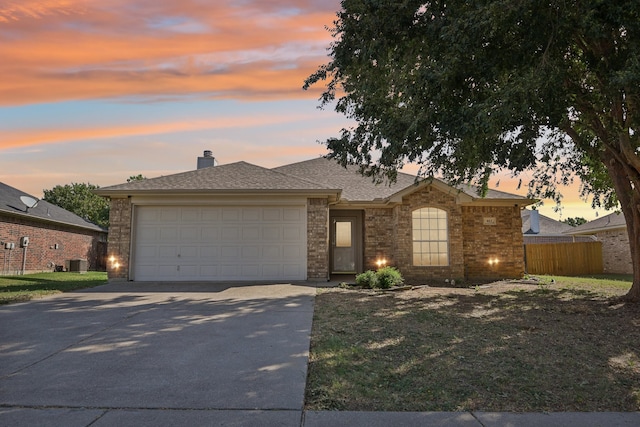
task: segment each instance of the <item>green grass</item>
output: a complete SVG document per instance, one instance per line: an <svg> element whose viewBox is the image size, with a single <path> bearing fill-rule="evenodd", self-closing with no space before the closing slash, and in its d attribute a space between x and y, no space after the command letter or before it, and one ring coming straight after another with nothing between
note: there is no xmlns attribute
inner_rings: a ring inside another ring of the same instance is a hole
<svg viewBox="0 0 640 427"><path fill-rule="evenodd" d="M85 274L74 273L57 272L53 273L41 273L16 276L0 276L0 304L6 304L14 302L26 301L35 298L39 298L48 295L101 285L107 283L107 274L104 272L88 272Z"/></svg>
<svg viewBox="0 0 640 427"><path fill-rule="evenodd" d="M596 278L540 277L538 284L488 284L479 287L457 288L426 287L402 292L382 293L359 289L334 288L320 291L316 298L305 406L311 410L457 411L462 410L502 411L638 411L640 407L640 311L639 305L621 303L617 297L625 294L631 285L628 281Z"/></svg>

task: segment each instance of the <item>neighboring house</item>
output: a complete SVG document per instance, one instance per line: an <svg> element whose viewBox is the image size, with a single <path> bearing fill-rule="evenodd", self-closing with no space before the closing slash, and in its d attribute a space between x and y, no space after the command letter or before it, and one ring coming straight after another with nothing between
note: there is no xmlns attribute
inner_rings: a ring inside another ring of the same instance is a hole
<svg viewBox="0 0 640 427"><path fill-rule="evenodd" d="M48 271L54 271L58 265L59 270L69 266L71 260L87 260L77 263L89 269L105 269L105 262L107 231L66 210L42 200L38 201L35 207L27 207L37 201L34 197L0 182L0 251L2 251L2 263L0 274L9 275Z"/></svg>
<svg viewBox="0 0 640 427"><path fill-rule="evenodd" d="M602 243L603 269L604 273L619 274L633 274L633 267L630 253L629 238L627 232L626 223L623 213L613 213L605 216L575 227L565 233L575 237L584 236L593 236Z"/></svg>
<svg viewBox="0 0 640 427"><path fill-rule="evenodd" d="M396 183L378 185L357 173L357 167L344 168L332 160L318 158L270 169L243 162L201 168L193 171L101 188L95 192L111 199L108 272L111 279L146 281L170 280L175 281L221 280L260 281L328 280L332 275L353 274L382 265L397 266L409 283L424 283L435 279L488 278L520 277L524 271L520 210L535 201L515 195L491 190L485 198L478 197L472 189L459 190L433 178L417 182L415 176L399 173Z"/></svg>
<svg viewBox="0 0 640 427"><path fill-rule="evenodd" d="M593 241L596 239L592 236L577 236L567 235L575 228L567 224L542 215L536 210L523 209L521 212L522 222L522 229L524 244L555 243L568 243L588 241Z"/></svg>

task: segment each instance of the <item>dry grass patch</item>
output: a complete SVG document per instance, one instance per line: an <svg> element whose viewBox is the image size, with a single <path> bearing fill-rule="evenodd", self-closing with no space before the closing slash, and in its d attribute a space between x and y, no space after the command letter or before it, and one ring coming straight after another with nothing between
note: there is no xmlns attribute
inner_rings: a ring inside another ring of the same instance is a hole
<svg viewBox="0 0 640 427"><path fill-rule="evenodd" d="M424 287L398 292L375 292L370 290L333 288L319 291L316 301L305 406L310 410L448 411L467 410L502 411L640 411L640 307L617 302L613 297L627 293L630 283L596 280L556 278L555 283L502 282L468 288L446 288Z"/></svg>

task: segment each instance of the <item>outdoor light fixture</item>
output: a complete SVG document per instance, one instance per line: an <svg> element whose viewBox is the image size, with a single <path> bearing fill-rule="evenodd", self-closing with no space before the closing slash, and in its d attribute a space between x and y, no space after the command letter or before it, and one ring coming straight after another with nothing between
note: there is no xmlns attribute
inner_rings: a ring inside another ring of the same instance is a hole
<svg viewBox="0 0 640 427"><path fill-rule="evenodd" d="M494 266L492 265L497 265L499 262L498 258L489 258L488 263L490 264L488 265Z"/></svg>
<svg viewBox="0 0 640 427"><path fill-rule="evenodd" d="M109 257L109 262L111 263L111 267L116 270L119 269L120 265L118 261L117 262L115 255L114 257L113 255Z"/></svg>
<svg viewBox="0 0 640 427"><path fill-rule="evenodd" d="M386 266L387 262L387 260L383 258L382 259L378 259L376 262L376 264L378 267L379 268Z"/></svg>

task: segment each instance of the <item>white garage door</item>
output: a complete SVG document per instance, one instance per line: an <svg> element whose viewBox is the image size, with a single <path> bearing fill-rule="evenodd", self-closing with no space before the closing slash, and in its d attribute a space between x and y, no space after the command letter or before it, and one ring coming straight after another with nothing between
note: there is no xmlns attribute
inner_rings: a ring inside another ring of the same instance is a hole
<svg viewBox="0 0 640 427"><path fill-rule="evenodd" d="M139 281L151 281L254 280L306 280L306 206L186 206L137 206L135 213L133 279Z"/></svg>

